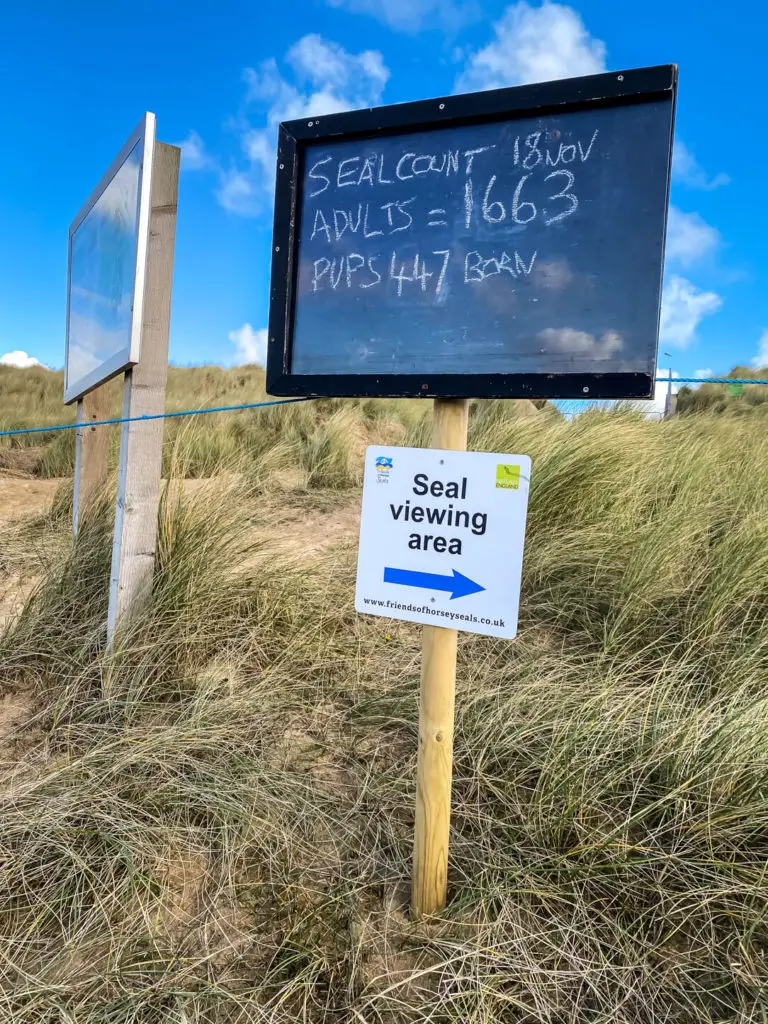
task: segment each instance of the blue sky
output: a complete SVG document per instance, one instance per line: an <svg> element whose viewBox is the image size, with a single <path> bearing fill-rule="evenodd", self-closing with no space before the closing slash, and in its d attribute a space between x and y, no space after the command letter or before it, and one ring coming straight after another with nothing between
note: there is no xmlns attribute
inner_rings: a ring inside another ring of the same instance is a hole
<svg viewBox="0 0 768 1024"><path fill-rule="evenodd" d="M267 317L274 142L278 120L360 106L666 62L680 67L676 157L668 242L664 318L660 361L686 377L700 371L726 372L734 363L768 364L766 141L764 125L764 38L768 15L758 0L736 0L726 6L713 0L580 0L575 4L479 2L472 0L295 0L290 4L221 0L216 4L151 3L146 0L103 2L12 1L5 7L0 38L0 79L5 97L0 186L0 355L20 350L54 368L63 365L67 226L145 110L156 113L159 140L183 145L170 358L176 364L220 363L228 366L260 357Z"/></svg>

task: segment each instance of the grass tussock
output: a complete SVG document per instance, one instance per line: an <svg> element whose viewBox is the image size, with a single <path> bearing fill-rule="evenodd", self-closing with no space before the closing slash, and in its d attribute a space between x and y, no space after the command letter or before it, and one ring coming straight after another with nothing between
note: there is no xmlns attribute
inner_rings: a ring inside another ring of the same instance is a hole
<svg viewBox="0 0 768 1024"><path fill-rule="evenodd" d="M768 387L765 383L768 378L768 367L758 370L750 366L735 366L727 376L736 379L762 381L761 385L755 386L747 384L740 388L731 388L726 384L706 384L693 388L686 386L681 387L678 398L678 410L685 414L702 414L740 418L754 415L765 416L768 412Z"/></svg>
<svg viewBox="0 0 768 1024"><path fill-rule="evenodd" d="M428 404L420 401L326 400L234 413L210 414L201 417L170 419L165 423L164 475L173 473L172 461L183 464L186 477L202 478L229 473L245 461L253 474L287 469L311 486L345 488L360 482L361 453L372 433L384 443L416 443L428 434ZM262 402L270 399L264 389L264 370L252 366L229 370L213 367L169 367L166 406L168 412ZM63 375L38 367L23 370L0 366L0 431L75 422L75 408L62 406ZM69 430L0 438L0 471L54 478L72 476L75 459L75 431ZM119 379L107 383L110 419L121 415L121 392ZM114 471L119 458L119 426L110 427L109 465Z"/></svg>
<svg viewBox="0 0 768 1024"><path fill-rule="evenodd" d="M52 547L39 586L0 640L1 683L10 692L33 692L35 712L0 785L0 1020L54 1024L288 1022L542 1024L719 1024L766 1020L768 855L768 438L757 419L686 417L656 425L631 415L589 414L569 424L550 413L483 402L472 411L471 447L531 454L533 470L519 637L513 644L465 634L460 639L449 909L440 919L413 923L406 912L412 838L420 632L415 626L355 615L352 605L356 538L350 533L308 558L292 535L303 520L308 538L327 530L328 516L355 504L365 443L424 443L428 427L421 404L329 403L293 406L241 424L223 476L190 492L173 481L163 499L153 606L105 653L104 626L110 542L109 501L96 506L73 548ZM192 426L177 435L168 463L182 474L204 449ZM46 529L65 535L68 523L53 516Z"/></svg>

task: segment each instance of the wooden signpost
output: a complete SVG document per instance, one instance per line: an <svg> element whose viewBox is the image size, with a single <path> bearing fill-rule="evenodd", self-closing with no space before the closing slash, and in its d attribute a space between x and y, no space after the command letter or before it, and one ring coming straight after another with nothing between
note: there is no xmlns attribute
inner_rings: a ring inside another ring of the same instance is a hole
<svg viewBox="0 0 768 1024"><path fill-rule="evenodd" d="M65 385L65 401L79 403L73 512L75 535L85 511L108 477L108 427L87 425L108 418L106 381L122 372L124 376L122 417L132 419L164 412L180 152L178 148L155 142L155 116L147 113L131 135L70 227ZM107 630L110 645L122 620L145 607L151 593L161 482L163 420L122 423Z"/></svg>
<svg viewBox="0 0 768 1024"><path fill-rule="evenodd" d="M425 625L423 631L418 737L419 735L412 885L412 911L417 916L434 913L445 905L446 897L451 798L455 692L458 635L456 630L439 626ZM437 449L466 451L468 423L468 401L464 399L438 399L434 399L432 446Z"/></svg>
<svg viewBox="0 0 768 1024"><path fill-rule="evenodd" d="M109 435L107 426L88 426L89 423L105 421L109 415L108 393L102 384L86 394L78 401L77 414L79 427L76 432L76 454L73 499L73 531L76 536L83 515L106 483L108 472L108 457Z"/></svg>
<svg viewBox="0 0 768 1024"><path fill-rule="evenodd" d="M267 391L282 396L434 397L434 448L465 450L468 398L649 399L654 389L677 75L675 66L661 66L281 123L279 131L267 374ZM455 629L424 625L412 903L415 916L439 911L446 899L457 634ZM395 593L433 586L444 602L451 576L435 572L435 562L461 546L431 533L428 571L384 565L378 600L357 609L425 622L431 605L396 600ZM371 485L391 490L400 458L394 448ZM473 587L454 564L453 568L471 589L457 595L477 609L491 598L485 585ZM466 615L460 628L503 636L505 627L480 626L480 616ZM374 564L361 547L357 582ZM417 514L453 515L457 509L433 506ZM499 477L496 488L516 486ZM520 470L500 463L498 472ZM436 614L456 617L447 607Z"/></svg>
<svg viewBox="0 0 768 1024"><path fill-rule="evenodd" d="M158 415L164 411L167 375L171 296L176 223L180 150L176 147L158 143L154 153L142 335L142 348L139 363L126 371L123 396L123 417L134 421L122 423L118 475L117 503L108 612L108 637L112 637L124 616L145 606L151 595L157 535L157 517L160 498L164 425L162 418L136 422L136 417Z"/></svg>

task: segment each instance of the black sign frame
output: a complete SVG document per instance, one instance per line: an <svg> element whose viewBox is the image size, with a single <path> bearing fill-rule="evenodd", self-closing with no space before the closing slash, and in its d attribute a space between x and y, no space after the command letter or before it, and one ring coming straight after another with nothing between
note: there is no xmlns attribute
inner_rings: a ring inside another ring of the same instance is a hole
<svg viewBox="0 0 768 1024"><path fill-rule="evenodd" d="M665 236L677 86L677 65L661 65L538 84L403 103L281 123L279 127L273 236L266 384L268 393L278 396L359 397L451 397L563 399L639 399L653 396L654 374L631 372L625 373L393 374L293 374L291 364L302 197L303 149L307 144L391 135L427 129L569 112L667 99L672 103L664 232Z"/></svg>

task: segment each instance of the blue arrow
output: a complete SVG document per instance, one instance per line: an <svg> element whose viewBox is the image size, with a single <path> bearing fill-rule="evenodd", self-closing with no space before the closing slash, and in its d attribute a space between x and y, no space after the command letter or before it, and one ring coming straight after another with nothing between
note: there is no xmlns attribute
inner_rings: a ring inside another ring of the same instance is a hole
<svg viewBox="0 0 768 1024"><path fill-rule="evenodd" d="M451 576L385 567L384 572L384 582L420 588L451 592L451 600L483 591L486 589L454 569Z"/></svg>

